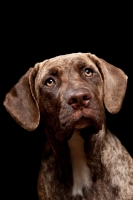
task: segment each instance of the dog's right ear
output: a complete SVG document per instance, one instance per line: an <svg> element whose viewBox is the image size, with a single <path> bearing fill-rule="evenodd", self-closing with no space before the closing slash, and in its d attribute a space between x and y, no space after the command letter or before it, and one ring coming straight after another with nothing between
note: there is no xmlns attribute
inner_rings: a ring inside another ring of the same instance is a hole
<svg viewBox="0 0 133 200"><path fill-rule="evenodd" d="M37 74L39 66L39 64L36 64L34 68L30 68L26 73L27 74L23 75L16 85L7 93L4 101L4 105L7 110L10 114L15 120L15 121L25 129L29 131L32 131L37 128L38 124L39 126L40 116L39 108L35 95L34 87L35 85L35 78Z"/></svg>
<svg viewBox="0 0 133 200"><path fill-rule="evenodd" d="M110 113L114 114L118 112L121 108L124 98L126 92L127 84L128 77L127 76L121 69L114 66L102 59L97 57L96 55L89 53L87 53L87 55L96 65L100 71L102 75L104 83L104 103L106 108Z"/></svg>

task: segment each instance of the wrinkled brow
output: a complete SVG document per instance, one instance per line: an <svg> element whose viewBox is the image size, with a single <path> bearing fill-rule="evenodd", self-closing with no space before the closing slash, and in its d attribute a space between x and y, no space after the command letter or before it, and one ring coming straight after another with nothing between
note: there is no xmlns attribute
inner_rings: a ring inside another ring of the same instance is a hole
<svg viewBox="0 0 133 200"><path fill-rule="evenodd" d="M77 71L84 69L82 68L88 67L92 69L94 68L92 63L88 63L83 60L79 59L77 59L73 64L74 71L75 69L76 71L79 70Z"/></svg>
<svg viewBox="0 0 133 200"><path fill-rule="evenodd" d="M53 66L55 67L51 67L46 71L45 76L48 76L46 75L51 76L57 76L61 75L63 70L61 66Z"/></svg>

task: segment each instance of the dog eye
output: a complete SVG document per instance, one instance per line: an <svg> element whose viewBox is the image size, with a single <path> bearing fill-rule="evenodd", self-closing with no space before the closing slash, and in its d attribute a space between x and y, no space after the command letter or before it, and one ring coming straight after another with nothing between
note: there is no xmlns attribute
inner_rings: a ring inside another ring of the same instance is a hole
<svg viewBox="0 0 133 200"><path fill-rule="evenodd" d="M48 78L45 82L45 86L46 85L49 87L53 87L51 86L55 85L55 81L51 78Z"/></svg>
<svg viewBox="0 0 133 200"><path fill-rule="evenodd" d="M92 69L88 68L86 68L85 71L85 75L89 77L92 76L93 72Z"/></svg>

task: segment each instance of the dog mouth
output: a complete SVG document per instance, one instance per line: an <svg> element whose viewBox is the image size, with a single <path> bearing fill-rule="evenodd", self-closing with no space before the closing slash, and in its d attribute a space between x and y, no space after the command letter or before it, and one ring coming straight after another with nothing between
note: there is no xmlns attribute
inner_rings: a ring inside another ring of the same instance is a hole
<svg viewBox="0 0 133 200"><path fill-rule="evenodd" d="M92 124L92 120L81 110L79 110L75 111L72 115L71 113L71 116L69 116L69 120L67 120L67 122L65 121L66 122L62 121L65 123L62 123L62 126L65 130L67 127L71 127L73 129L80 129L85 128L85 127L90 125Z"/></svg>
<svg viewBox="0 0 133 200"><path fill-rule="evenodd" d="M92 123L91 119L88 118L82 115L78 120L75 120L74 125L74 129L82 129L87 127L91 125L92 125Z"/></svg>
<svg viewBox="0 0 133 200"><path fill-rule="evenodd" d="M56 138L59 140L67 139L71 137L73 133L73 131L77 129L81 131L79 132L84 132L84 130L89 134L97 134L100 129L101 131L103 120L101 117L99 109L83 108L83 109L76 110L76 111L70 114L66 112L65 114L66 114L64 118L64 115L61 115L60 122L61 128L61 132L56 133Z"/></svg>
<svg viewBox="0 0 133 200"><path fill-rule="evenodd" d="M69 120L70 124L69 123L64 125L64 128L68 127L67 126L72 128L73 129L81 129L92 126L94 127L96 131L99 131L101 129L102 119L101 119L99 111L98 112L93 109L83 108L85 109L80 110L76 110L76 111L72 113Z"/></svg>
<svg viewBox="0 0 133 200"><path fill-rule="evenodd" d="M94 114L94 111L90 109L85 108L82 110L77 110L77 111L73 113L71 117L73 118L74 129L81 129L92 126L95 127L95 130L100 130L101 128L101 123L100 118L99 116Z"/></svg>

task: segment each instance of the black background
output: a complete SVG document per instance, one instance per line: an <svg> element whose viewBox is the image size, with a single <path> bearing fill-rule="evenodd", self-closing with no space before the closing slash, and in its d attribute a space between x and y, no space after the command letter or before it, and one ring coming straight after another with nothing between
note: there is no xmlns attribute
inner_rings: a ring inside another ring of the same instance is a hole
<svg viewBox="0 0 133 200"><path fill-rule="evenodd" d="M110 63L122 69L128 76L128 86L122 109L118 114L114 115L107 113L107 123L109 128L121 141L131 155L133 156L132 137L132 124L133 98L131 94L133 81L132 74L132 45L133 47L132 31L133 19L132 21L131 5L123 4L111 4L103 5L88 1L88 3L83 2L79 4L64 3L58 5L51 2L44 5L31 4L27 5L23 5L9 4L2 6L3 10L1 20L1 98L1 126L2 128L0 132L1 136L1 145L2 149L1 164L2 168L1 172L2 180L1 194L3 199L21 199L30 200L37 199L37 194L36 190L37 178L41 155L44 136L40 131L40 128L32 132L28 132L22 129L11 117L6 111L3 105L4 98L6 94L17 82L20 77L31 67L33 67L36 62L40 62L46 59L63 54L81 52L91 52L104 59Z"/></svg>

